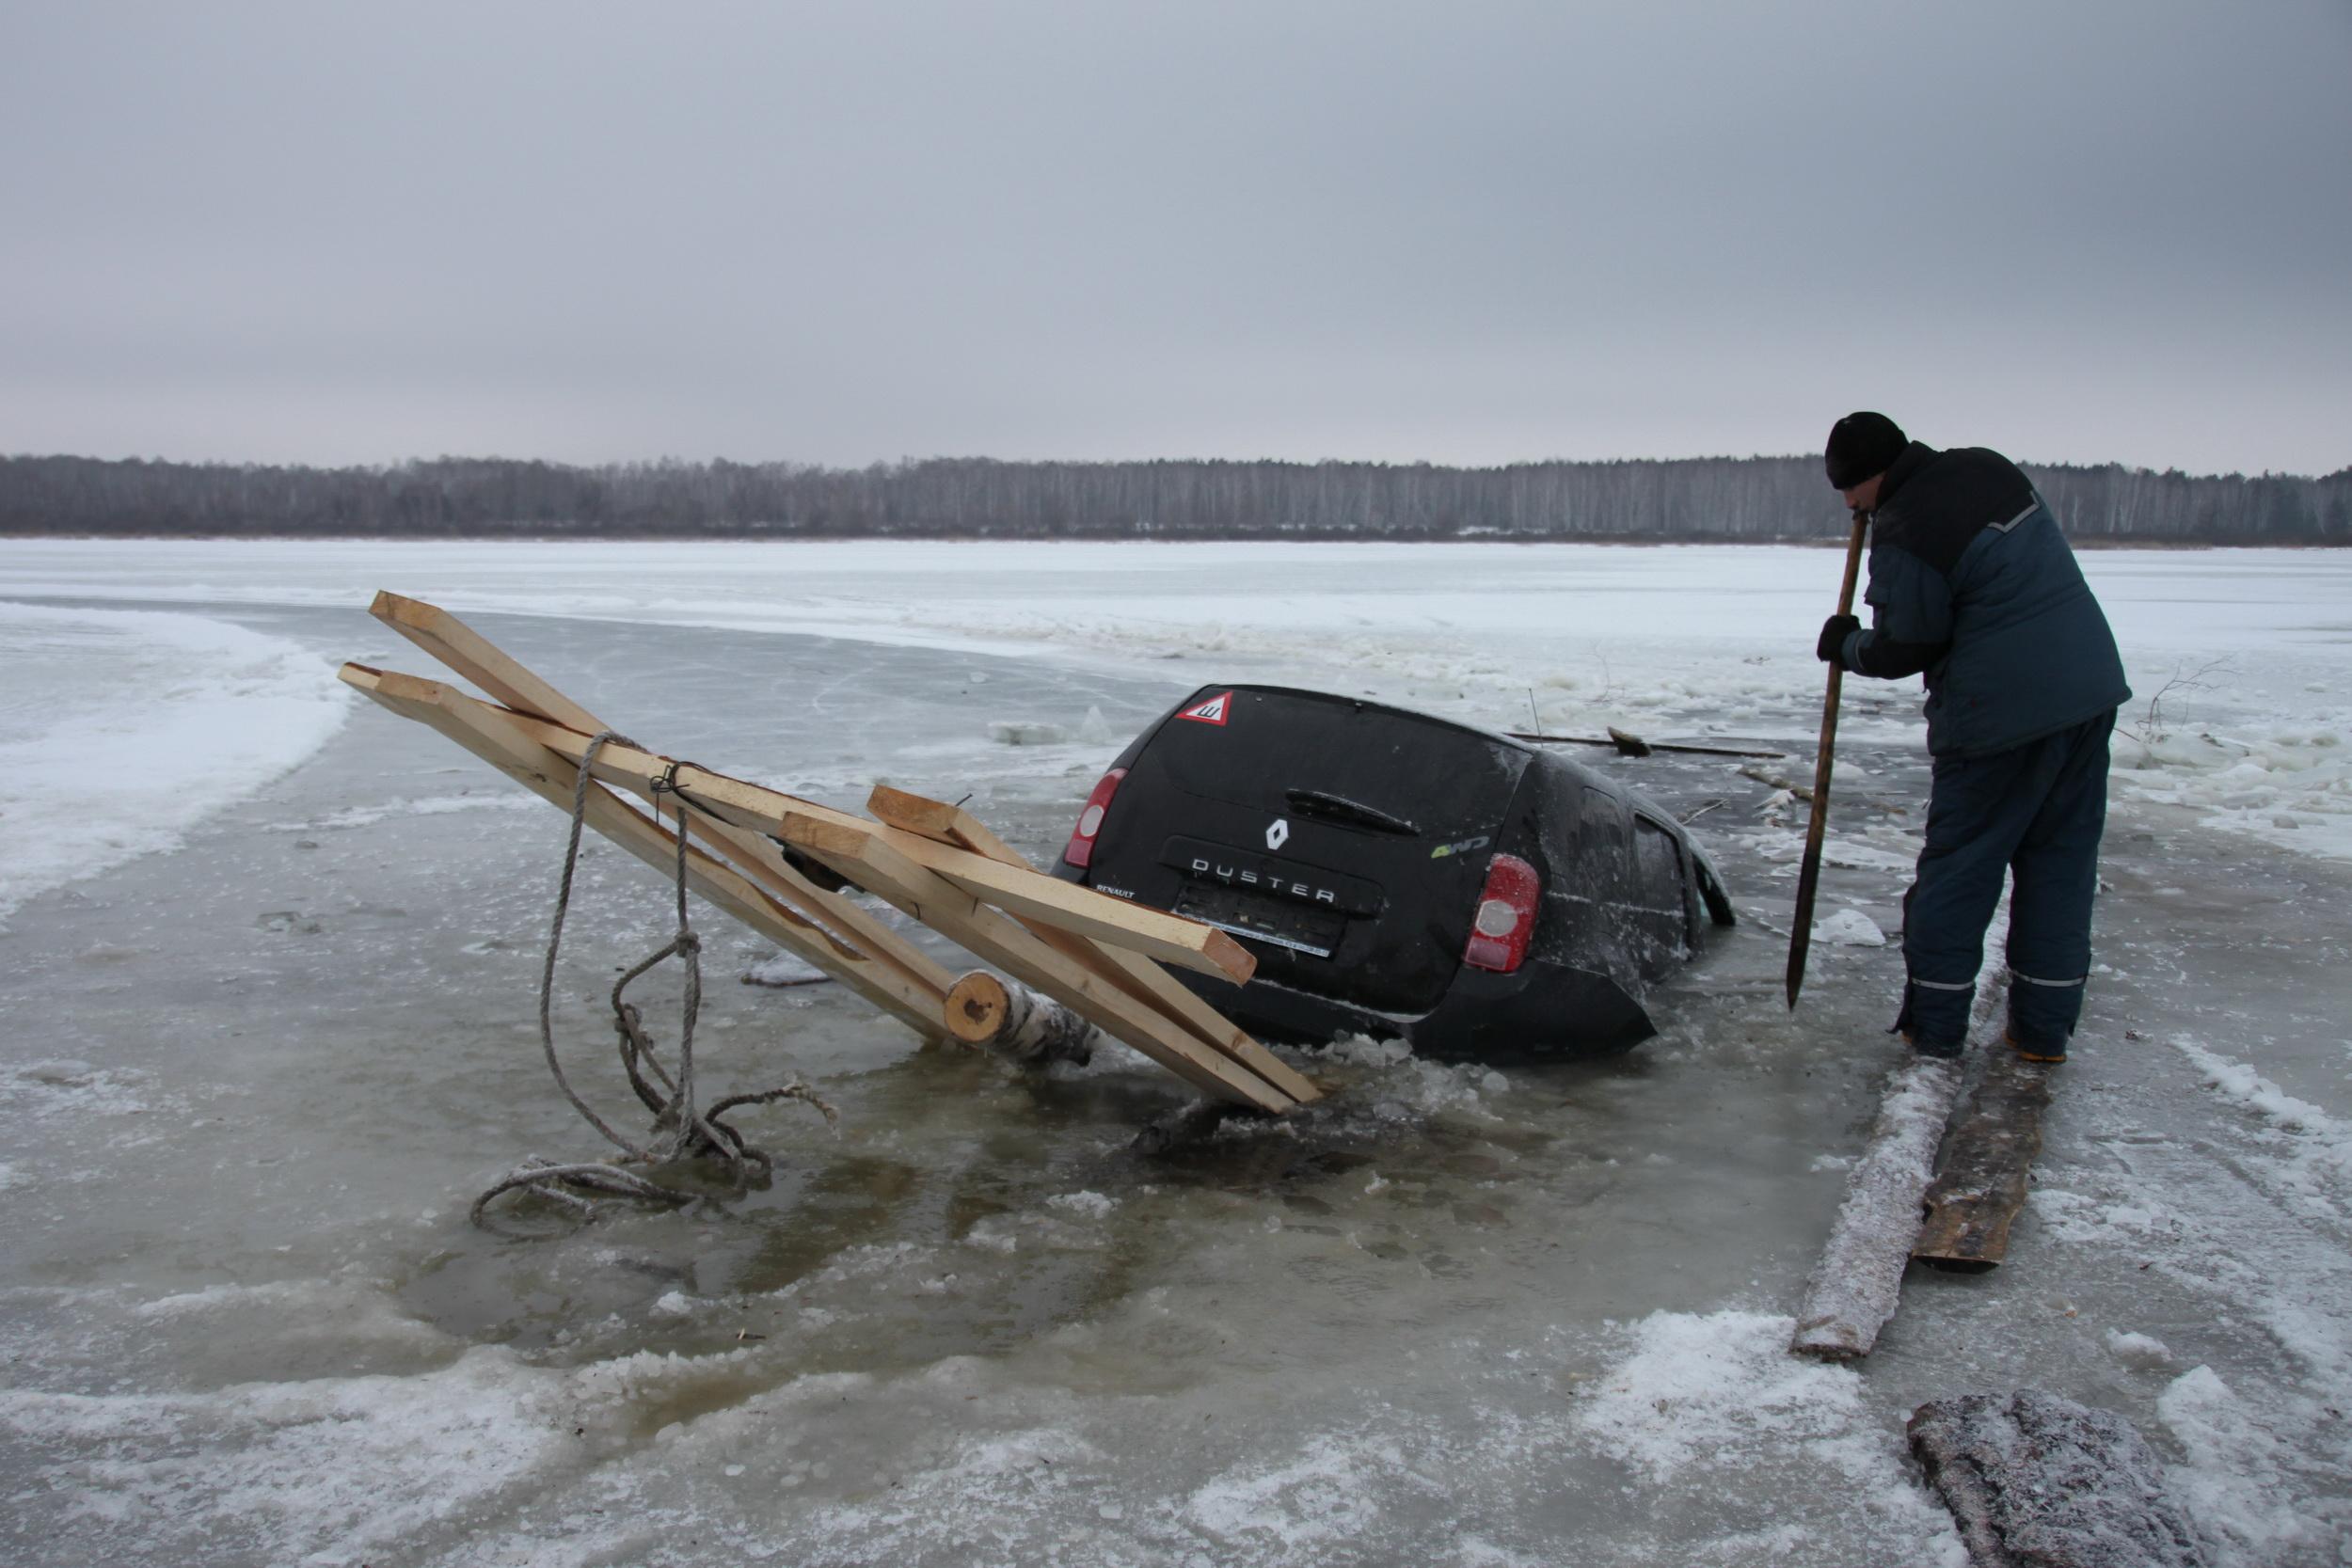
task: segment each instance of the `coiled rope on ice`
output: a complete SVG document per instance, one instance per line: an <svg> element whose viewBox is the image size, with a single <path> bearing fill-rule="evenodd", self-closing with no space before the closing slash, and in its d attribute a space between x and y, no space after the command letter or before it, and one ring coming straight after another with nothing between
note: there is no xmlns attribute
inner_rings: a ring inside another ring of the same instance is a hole
<svg viewBox="0 0 2352 1568"><path fill-rule="evenodd" d="M595 1205L581 1193L593 1193L675 1207L691 1202L698 1193L667 1186L623 1167L716 1158L738 1193L772 1170L774 1159L723 1119L728 1110L787 1100L803 1101L836 1125L838 1112L800 1080L765 1091L727 1096L703 1111L694 1099L693 1037L701 1002L700 941L688 917L687 892L690 803L675 785L675 763L654 784L654 794L671 796L675 828L675 932L670 942L625 973L611 992L621 1065L636 1096L655 1117L650 1137L642 1145L624 1136L594 1110L572 1085L555 1050L551 1015L556 965L581 841L593 762L607 743L636 747L627 736L608 728L592 737L577 768L569 830L538 993L538 1025L545 1059L559 1087L579 1114L621 1151L606 1161L562 1164L530 1155L475 1199L469 1215L476 1225L498 1231L488 1209L493 1201L509 1193L532 1193L567 1205L580 1224L594 1216ZM655 1057L639 1011L623 994L630 983L675 955L686 967L675 1077Z"/></svg>

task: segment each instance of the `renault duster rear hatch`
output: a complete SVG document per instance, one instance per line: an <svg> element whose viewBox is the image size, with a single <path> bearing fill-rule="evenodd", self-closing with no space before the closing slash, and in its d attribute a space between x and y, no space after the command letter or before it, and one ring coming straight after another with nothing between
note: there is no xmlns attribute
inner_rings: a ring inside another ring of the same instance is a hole
<svg viewBox="0 0 2352 1568"><path fill-rule="evenodd" d="M1486 874L1530 757L1526 749L1481 732L1365 702L1287 689L1242 686L1197 691L1119 759L1124 771L1085 852L1084 879L1100 890L1212 923L1247 940L1259 958L1258 978L1378 1013L1419 1014L1438 1004L1459 968Z"/></svg>

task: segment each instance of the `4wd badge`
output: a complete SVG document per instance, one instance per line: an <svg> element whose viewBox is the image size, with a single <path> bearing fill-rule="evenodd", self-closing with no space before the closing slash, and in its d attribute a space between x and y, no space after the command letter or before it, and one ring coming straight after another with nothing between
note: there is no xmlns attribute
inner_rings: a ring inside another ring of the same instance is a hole
<svg viewBox="0 0 2352 1568"><path fill-rule="evenodd" d="M1230 690L1180 712L1177 718L1221 726L1228 723L1233 692Z"/></svg>
<svg viewBox="0 0 2352 1568"><path fill-rule="evenodd" d="M1267 847L1271 850L1279 850L1290 836L1290 829L1286 818L1278 818L1269 827L1264 836Z"/></svg>

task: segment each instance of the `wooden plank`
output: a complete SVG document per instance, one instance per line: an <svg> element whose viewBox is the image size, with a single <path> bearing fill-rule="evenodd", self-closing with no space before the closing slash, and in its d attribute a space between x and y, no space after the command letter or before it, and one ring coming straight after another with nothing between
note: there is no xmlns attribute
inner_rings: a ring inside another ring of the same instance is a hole
<svg viewBox="0 0 2352 1568"><path fill-rule="evenodd" d="M793 846L855 859L867 840L887 842L892 849L980 900L1028 919L1188 967L1242 981L1254 972L1255 958L1226 932L1033 872L845 814L807 810L798 802L785 811L777 832Z"/></svg>
<svg viewBox="0 0 2352 1568"><path fill-rule="evenodd" d="M879 832L847 837L844 849L811 844L816 857L1016 978L1046 994L1209 1094L1272 1112L1287 1111L1296 1102L1257 1074L1191 1037L1164 1017L1048 946L1021 925L912 859Z"/></svg>
<svg viewBox="0 0 2352 1568"><path fill-rule="evenodd" d="M503 705L563 724L591 736L610 727L453 615L436 606L386 592L376 594L369 611Z"/></svg>
<svg viewBox="0 0 2352 1568"><path fill-rule="evenodd" d="M782 904L820 926L827 927L855 953L862 953L886 963L913 978L927 992L945 993L956 977L943 965L844 895L818 886L784 858L781 847L766 837L696 811L693 832L702 841L717 841L728 861ZM657 797L653 803L658 816L675 807L663 807L664 797Z"/></svg>
<svg viewBox="0 0 2352 1568"><path fill-rule="evenodd" d="M922 994L943 996L955 978L946 969L850 900L814 884L784 860L780 847L766 837L705 816L695 826L706 846L722 847L736 869L756 882L794 918L812 924L849 958L871 958L903 973ZM517 716L455 691L439 683L395 673L368 672L381 681L389 681L408 697L455 708L471 703L485 719L501 716L511 724ZM657 798L653 802L657 819L672 809ZM501 660L506 657L490 647L487 657ZM568 797L557 803L568 810Z"/></svg>
<svg viewBox="0 0 2352 1568"><path fill-rule="evenodd" d="M1256 959L1222 930L1031 872L1024 872L961 849L890 830L868 819L630 747L612 743L599 752L593 769L597 778L649 796L653 780L668 778L710 815L755 832L778 833L801 847L786 828L787 816L803 819L803 832L831 831L843 841L888 835L895 849L977 897L1066 930L1074 930L1200 971L1243 982L1254 972ZM518 714L510 716L532 738L573 761L584 756L588 736L566 727Z"/></svg>
<svg viewBox="0 0 2352 1568"><path fill-rule="evenodd" d="M970 850L1004 863L1034 869L1034 864L963 808L884 784L877 784L869 795L866 809L880 821L933 840Z"/></svg>
<svg viewBox="0 0 2352 1568"><path fill-rule="evenodd" d="M688 876L695 892L927 1037L945 1036L945 984L935 990L885 961L847 946L805 917L768 895L729 865L690 841ZM341 678L396 713L424 722L568 814L573 800L577 768L493 718L501 711L431 681L346 663ZM675 874L675 839L601 786L591 786L585 804L585 822L664 875Z"/></svg>
<svg viewBox="0 0 2352 1568"><path fill-rule="evenodd" d="M1826 1359L1842 1360L1867 1355L1899 1304L1900 1279L1919 1227L1920 1201L1959 1086L1961 1068L1958 1060L1920 1057L1897 1070L1889 1081L1869 1144L1851 1173L1846 1195L1797 1316L1790 1350Z"/></svg>
<svg viewBox="0 0 2352 1568"><path fill-rule="evenodd" d="M380 591L370 607L373 614L508 708L580 733L583 741L610 726L451 613L434 605ZM954 979L944 968L850 900L810 882L787 863L764 835L729 825L713 832L752 878L796 912L830 927L869 954L902 970L924 989L944 994ZM657 816L666 808L657 800Z"/></svg>
<svg viewBox="0 0 2352 1568"><path fill-rule="evenodd" d="M2049 1102L2049 1065L2025 1061L2011 1050L1996 1047L1969 1102L1951 1129L1942 1168L1925 1196L1926 1214L1911 1255L1936 1267L1963 1272L1984 1272L2005 1259L2010 1227L2027 1198L2030 1168L2042 1147L2042 1117Z"/></svg>
<svg viewBox="0 0 2352 1568"><path fill-rule="evenodd" d="M1188 1030L1194 1037L1239 1061L1301 1103L1321 1099L1319 1088L1147 957L1024 919L1022 923L1062 954L1104 977ZM1030 869L1030 862L960 806L925 798L883 784L875 786L867 801L868 812L885 824L1011 865Z"/></svg>

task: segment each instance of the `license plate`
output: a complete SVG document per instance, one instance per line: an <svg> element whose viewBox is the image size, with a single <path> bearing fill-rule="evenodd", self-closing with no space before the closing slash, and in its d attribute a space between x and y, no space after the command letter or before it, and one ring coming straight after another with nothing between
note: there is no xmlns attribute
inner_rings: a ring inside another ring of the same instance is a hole
<svg viewBox="0 0 2352 1568"><path fill-rule="evenodd" d="M1173 912L1245 938L1320 958L1330 958L1345 927L1343 917L1237 888L1189 882L1180 895Z"/></svg>

